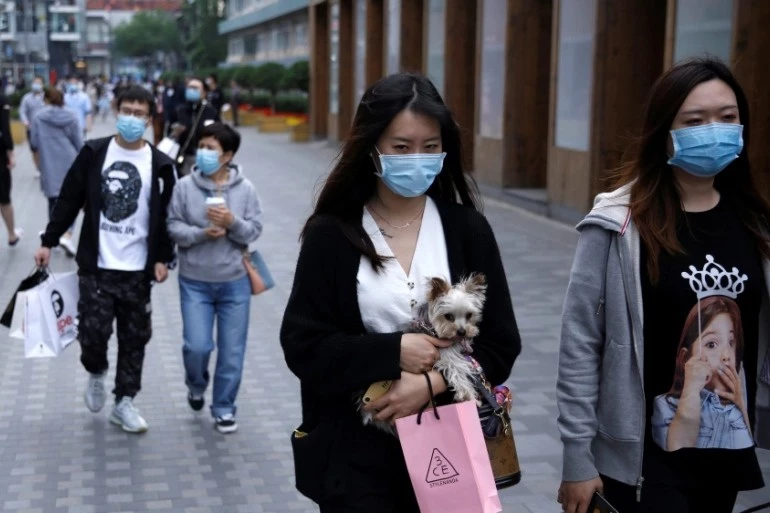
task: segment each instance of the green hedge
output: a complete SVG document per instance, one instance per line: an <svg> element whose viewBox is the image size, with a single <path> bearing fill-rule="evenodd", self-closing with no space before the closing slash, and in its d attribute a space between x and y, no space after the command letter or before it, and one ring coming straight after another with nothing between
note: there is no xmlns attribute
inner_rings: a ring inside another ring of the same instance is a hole
<svg viewBox="0 0 770 513"><path fill-rule="evenodd" d="M283 93L276 95L274 106L276 112L304 114L308 112L308 97L304 95Z"/></svg>

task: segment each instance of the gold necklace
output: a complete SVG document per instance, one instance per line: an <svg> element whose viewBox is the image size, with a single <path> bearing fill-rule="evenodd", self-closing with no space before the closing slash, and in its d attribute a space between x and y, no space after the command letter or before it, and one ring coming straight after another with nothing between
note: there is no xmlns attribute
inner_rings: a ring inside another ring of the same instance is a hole
<svg viewBox="0 0 770 513"><path fill-rule="evenodd" d="M405 224L401 226L396 226L391 223L381 214L370 205L369 208L374 214L392 228L398 230L404 229L408 227L412 224L419 218L421 217L424 211L425 207L423 206L421 210L420 210L415 217Z"/></svg>

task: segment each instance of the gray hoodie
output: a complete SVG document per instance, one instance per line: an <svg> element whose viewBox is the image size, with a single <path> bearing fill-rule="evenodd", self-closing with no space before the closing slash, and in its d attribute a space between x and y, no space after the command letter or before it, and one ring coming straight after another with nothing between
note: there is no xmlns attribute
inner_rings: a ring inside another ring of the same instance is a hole
<svg viewBox="0 0 770 513"><path fill-rule="evenodd" d="M630 185L613 192L598 195L592 210L578 226L580 235L564 305L557 385L558 425L564 446L563 481L586 481L600 474L642 488L642 460L646 418L643 378L644 348L640 250L641 238L629 215ZM753 430L758 447L770 447L770 384L757 379L756 424ZM770 303L765 292L759 320L758 373L768 354L770 319ZM770 261L763 259L765 283L770 287Z"/></svg>
<svg viewBox="0 0 770 513"><path fill-rule="evenodd" d="M229 182L219 190L214 182L194 168L191 174L181 179L174 188L168 214L168 232L179 248L179 272L182 277L205 282L229 282L243 277L246 273L243 261L243 251L258 238L262 230L262 210L256 190L252 183L244 177L240 167L231 165ZM233 213L235 219L226 236L215 240L209 239L205 233L206 228L211 225L207 217L206 197L220 195L224 198L228 209Z"/></svg>
<svg viewBox="0 0 770 513"><path fill-rule="evenodd" d="M32 120L30 131L30 145L37 149L40 161L41 181L41 189L47 198L55 198L59 196L61 186L68 171L84 144L82 132L76 115L64 107L48 105L39 110Z"/></svg>

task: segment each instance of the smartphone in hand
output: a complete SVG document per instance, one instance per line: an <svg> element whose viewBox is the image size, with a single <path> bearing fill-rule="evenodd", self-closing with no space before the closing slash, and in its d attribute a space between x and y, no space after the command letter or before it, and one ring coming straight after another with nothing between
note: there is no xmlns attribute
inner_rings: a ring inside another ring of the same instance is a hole
<svg viewBox="0 0 770 513"><path fill-rule="evenodd" d="M619 513L619 511L610 504L602 494L598 492L595 492L591 501L588 508L588 513Z"/></svg>

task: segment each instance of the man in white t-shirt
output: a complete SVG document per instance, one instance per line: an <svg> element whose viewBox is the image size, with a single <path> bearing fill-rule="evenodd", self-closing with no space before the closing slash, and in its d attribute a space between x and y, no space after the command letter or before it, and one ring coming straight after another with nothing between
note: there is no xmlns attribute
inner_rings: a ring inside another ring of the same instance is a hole
<svg viewBox="0 0 770 513"><path fill-rule="evenodd" d="M82 351L81 362L90 375L85 397L86 406L93 412L101 411L106 401L105 380L108 367L107 352L113 321L117 320L118 354L115 382L115 406L109 419L129 433L146 432L148 425L132 402L140 389L145 347L151 337L151 282L164 282L168 275L168 264L174 260L174 247L166 228L167 208L176 179L173 161L142 138L154 112L154 97L141 87L133 86L122 91L117 101L117 132L115 136L87 141L68 173L35 259L38 266L48 266L51 251L83 207L85 216L76 258L79 268L80 288L78 336Z"/></svg>

